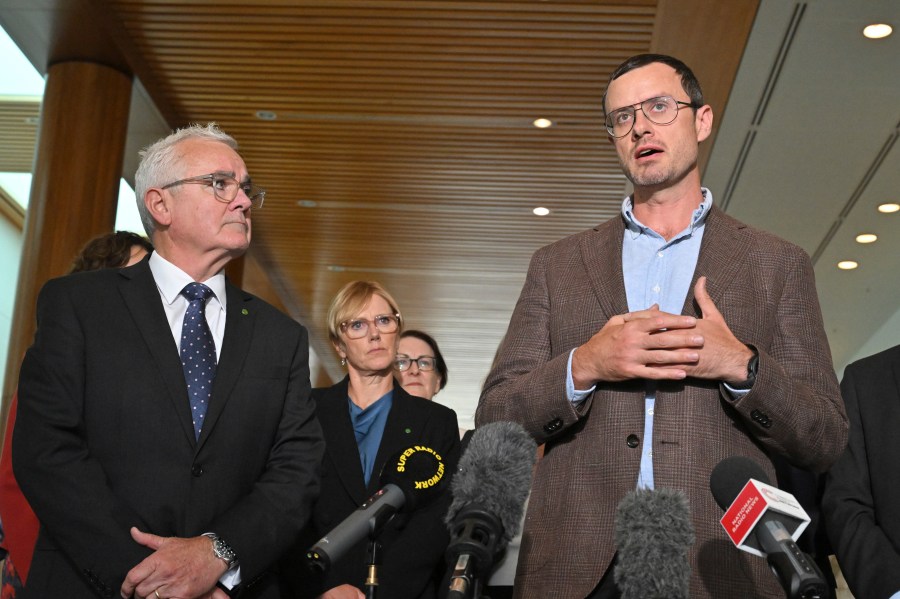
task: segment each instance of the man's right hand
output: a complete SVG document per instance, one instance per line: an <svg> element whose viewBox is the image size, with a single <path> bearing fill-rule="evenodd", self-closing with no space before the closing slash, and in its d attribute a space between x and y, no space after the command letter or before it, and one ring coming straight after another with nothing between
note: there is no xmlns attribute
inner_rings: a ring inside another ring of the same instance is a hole
<svg viewBox="0 0 900 599"><path fill-rule="evenodd" d="M357 588L351 585L344 584L333 588L327 591L318 597L318 599L365 599L365 595Z"/></svg>
<svg viewBox="0 0 900 599"><path fill-rule="evenodd" d="M588 389L599 381L613 382L640 378L678 380L688 376L683 366L695 364L699 358L699 349L703 347L704 339L696 330L697 318L663 312L655 305L648 309L616 316L611 319L586 343L575 350L572 361L573 382L576 389Z"/></svg>

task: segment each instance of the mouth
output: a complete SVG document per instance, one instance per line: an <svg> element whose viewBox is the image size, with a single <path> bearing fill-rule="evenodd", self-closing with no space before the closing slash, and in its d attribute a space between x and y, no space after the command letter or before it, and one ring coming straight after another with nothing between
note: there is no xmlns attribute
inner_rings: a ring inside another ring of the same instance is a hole
<svg viewBox="0 0 900 599"><path fill-rule="evenodd" d="M635 152L634 156L638 160L661 153L662 153L662 150L656 147L644 147Z"/></svg>

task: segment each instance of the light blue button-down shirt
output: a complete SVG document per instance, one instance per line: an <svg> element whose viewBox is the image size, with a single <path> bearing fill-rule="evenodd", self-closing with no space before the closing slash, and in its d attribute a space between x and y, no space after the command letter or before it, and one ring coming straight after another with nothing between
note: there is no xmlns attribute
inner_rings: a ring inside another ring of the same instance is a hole
<svg viewBox="0 0 900 599"><path fill-rule="evenodd" d="M622 205L622 213L626 226L623 238L622 254L624 282L629 312L644 310L657 303L662 311L675 314L681 314L697 262L705 226L705 220L713 202L712 194L708 189L702 188L703 200L694 212L689 226L669 241L641 223L634 217L631 197L626 198ZM638 488L654 489L652 454L653 425L656 394L656 383L648 380L645 398L645 420L640 470L637 484ZM569 357L567 381L568 398L575 404L579 404L593 392L593 388L583 391L574 389L571 370L573 349Z"/></svg>

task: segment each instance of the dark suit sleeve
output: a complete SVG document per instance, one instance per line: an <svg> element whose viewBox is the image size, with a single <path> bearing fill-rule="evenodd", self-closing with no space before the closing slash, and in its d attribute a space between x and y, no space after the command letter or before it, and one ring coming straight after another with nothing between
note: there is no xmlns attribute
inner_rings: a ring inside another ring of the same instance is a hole
<svg viewBox="0 0 900 599"><path fill-rule="evenodd" d="M441 496L429 505L412 513L397 537L386 549L380 577L383 582L386 597L424 597L431 596L430 590L436 569L441 570L444 564L444 555L449 539L449 532L444 520L452 498L448 487L451 475L456 469L460 451L458 424L455 412L448 410L434 411L439 415L434 425L432 445L445 458L445 489Z"/></svg>
<svg viewBox="0 0 900 599"><path fill-rule="evenodd" d="M284 349L293 353L285 398L271 398L275 404L283 404L283 410L264 470L247 494L214 520L210 528L231 545L240 560L242 577L245 582L257 576L278 559L291 545L310 518L313 504L319 492L319 480L317 471L324 449L321 428L315 416L314 403L310 396L307 331L298 326L301 332L296 338L296 346ZM253 430L245 433L252 439ZM260 396L260 402L268 399Z"/></svg>
<svg viewBox="0 0 900 599"><path fill-rule="evenodd" d="M57 280L48 283L41 291L37 305L38 326L33 346L26 353L20 374L18 411L13 441L13 467L21 488L53 543L97 589L104 593L108 590L117 591L128 570L150 554L150 550L135 543L130 536L128 527L141 524L140 518L118 499L110 487L102 467L89 451L83 432L85 338L68 290Z"/></svg>
<svg viewBox="0 0 900 599"><path fill-rule="evenodd" d="M897 454L889 449L896 446L891 440L866 429L864 413L873 414L878 421L888 416L890 404L897 410L900 397L895 387L890 393L887 386L866 384L867 379L889 377L890 370L857 372L856 365L849 365L846 371L841 387L851 425L849 446L827 475L823 507L828 533L842 570L854 595L861 598L883 599L900 590L900 539L889 537L884 527L888 520L897 520L889 513L880 513L879 504L892 513L900 509L895 497L876 497L872 492L888 483L895 487ZM882 473L872 471L880 455L888 456L893 481L872 479ZM867 438L871 434L876 434L876 438ZM873 448L878 452L870 455Z"/></svg>

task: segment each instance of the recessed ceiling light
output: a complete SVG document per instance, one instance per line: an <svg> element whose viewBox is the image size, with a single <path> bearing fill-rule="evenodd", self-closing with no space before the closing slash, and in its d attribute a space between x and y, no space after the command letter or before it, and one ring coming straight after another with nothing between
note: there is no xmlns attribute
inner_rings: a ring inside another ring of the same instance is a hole
<svg viewBox="0 0 900 599"><path fill-rule="evenodd" d="M543 207L537 207L533 209L533 213L536 215L540 216L544 216L548 215L550 212L549 208Z"/></svg>
<svg viewBox="0 0 900 599"><path fill-rule="evenodd" d="M538 118L533 121L533 125L538 128L547 128L553 125L553 123L551 120L544 118Z"/></svg>
<svg viewBox="0 0 900 599"><path fill-rule="evenodd" d="M882 213L894 213L900 211L900 204L896 203L885 203L878 206L878 211Z"/></svg>
<svg viewBox="0 0 900 599"><path fill-rule="evenodd" d="M315 207L317 206L317 202L312 200L299 200L298 202L297 200L297 205L302 207L309 208Z"/></svg>
<svg viewBox="0 0 900 599"><path fill-rule="evenodd" d="M861 244L867 244L875 242L878 239L877 235L869 233L857 234L856 241Z"/></svg>
<svg viewBox="0 0 900 599"><path fill-rule="evenodd" d="M873 24L866 26L863 30L863 35L870 39L881 39L891 35L893 29L890 25L883 23L879 23L877 24Z"/></svg>
<svg viewBox="0 0 900 599"><path fill-rule="evenodd" d="M846 270L851 270L855 269L860 265L855 261L849 260L840 261L837 265L839 269Z"/></svg>
<svg viewBox="0 0 900 599"><path fill-rule="evenodd" d="M255 113L256 117L261 120L272 121L277 119L277 114L272 111L260 110Z"/></svg>

